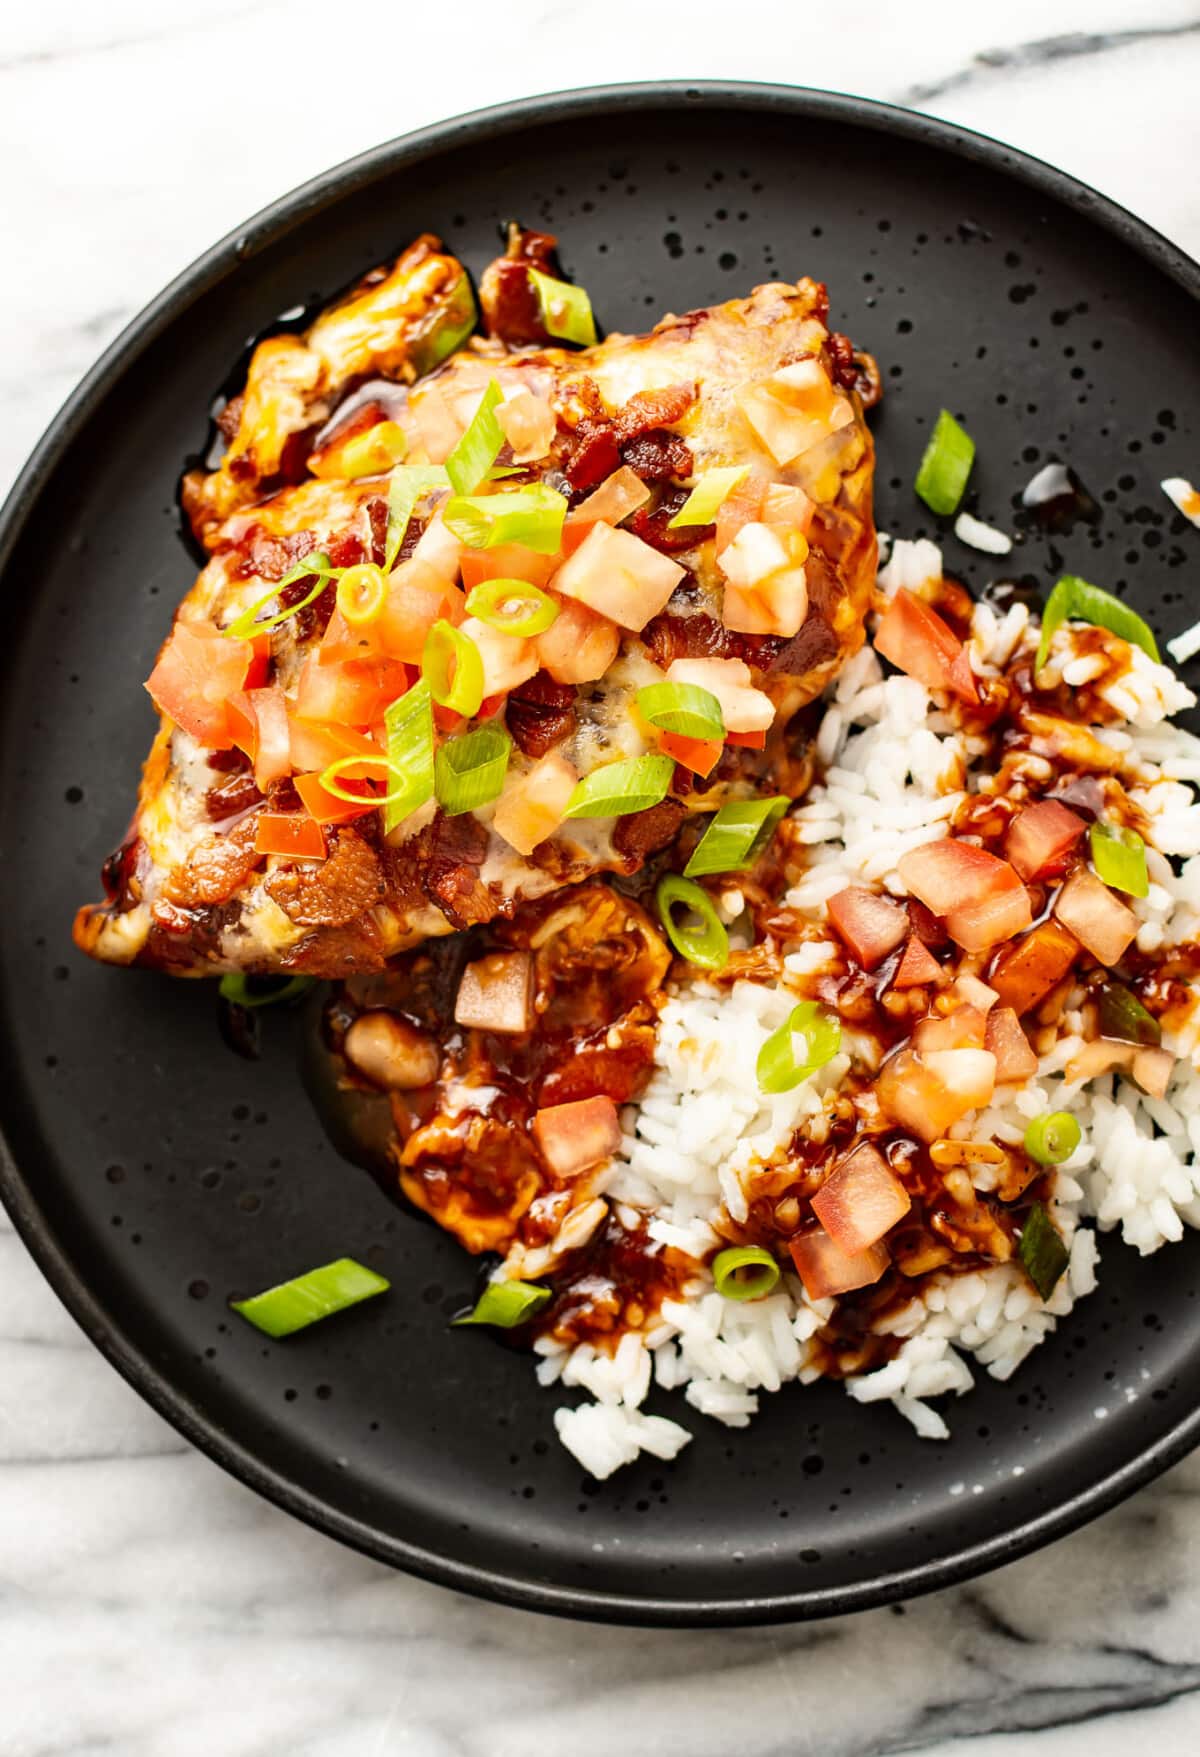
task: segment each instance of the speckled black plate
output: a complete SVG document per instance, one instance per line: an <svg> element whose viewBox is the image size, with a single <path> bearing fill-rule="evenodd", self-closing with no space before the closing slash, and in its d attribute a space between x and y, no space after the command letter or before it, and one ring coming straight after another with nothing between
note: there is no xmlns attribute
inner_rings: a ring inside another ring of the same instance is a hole
<svg viewBox="0 0 1200 1757"><path fill-rule="evenodd" d="M451 1585L543 1610L645 1622L755 1621L845 1611L941 1585L1015 1556L1087 1519L1182 1454L1200 1435L1196 1239L1143 1262L1114 1239L1104 1245L1101 1289L1007 1386L988 1381L952 1409L952 1443L921 1443L889 1408L860 1408L834 1386L785 1390L743 1434L694 1418L697 1438L672 1468L647 1461L597 1488L559 1447L528 1359L446 1324L472 1286L471 1264L450 1239L399 1209L325 1143L296 1078L295 1021L269 1018L262 1062L238 1061L219 1040L212 987L91 966L71 950L70 919L124 829L153 717L139 687L193 569L179 536L174 492L183 460L203 443L208 403L249 336L297 302L325 296L431 227L478 272L510 214L553 229L607 326L638 330L655 317L806 272L828 281L835 322L880 357L888 396L878 419L880 526L915 535L929 526L909 487L931 417L944 402L966 418L980 448L970 502L983 517L1012 526L1016 491L1044 459L1068 459L1100 504L1100 523L1022 544L1014 569L1047 578L1065 566L1122 591L1167 635L1198 614L1182 599L1199 541L1157 492L1158 477L1195 466L1200 410L1196 266L1138 222L1060 174L979 137L861 101L781 88L673 86L568 94L488 112L387 145L293 193L199 261L125 332L58 416L7 505L0 540L4 571L2 971L4 1199L47 1277L111 1362L179 1429L237 1475L313 1525L390 1562ZM374 1262L394 1280L392 1295L282 1345L269 1344L226 1312L226 1299L343 1252ZM980 588L990 562L948 540L949 567Z"/></svg>

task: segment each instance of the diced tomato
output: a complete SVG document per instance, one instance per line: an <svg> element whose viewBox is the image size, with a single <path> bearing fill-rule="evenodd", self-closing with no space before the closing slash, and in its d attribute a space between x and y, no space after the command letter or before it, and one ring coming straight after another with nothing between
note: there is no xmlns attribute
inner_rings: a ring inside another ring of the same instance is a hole
<svg viewBox="0 0 1200 1757"><path fill-rule="evenodd" d="M347 755L380 755L383 746L369 735L335 723L308 721L292 713L289 717L289 735L291 767L299 772L320 771Z"/></svg>
<svg viewBox="0 0 1200 1757"><path fill-rule="evenodd" d="M495 807L493 825L495 832L520 854L527 856L557 829L578 778L575 768L557 752L551 751L532 765L524 775L509 779Z"/></svg>
<svg viewBox="0 0 1200 1757"><path fill-rule="evenodd" d="M1047 876L1060 876L1067 858L1087 827L1084 820L1064 805L1053 799L1045 799L1022 809L1010 823L1005 837L1004 850L1006 856L1021 878L1028 881Z"/></svg>
<svg viewBox="0 0 1200 1757"><path fill-rule="evenodd" d="M759 516L764 524L789 526L807 535L816 511L815 503L798 486L781 483L769 483L763 496Z"/></svg>
<svg viewBox="0 0 1200 1757"><path fill-rule="evenodd" d="M610 1096L595 1096L538 1110L533 1119L532 1129L539 1148L550 1169L560 1178L571 1178L602 1163L620 1147L622 1137L617 1108Z"/></svg>
<svg viewBox="0 0 1200 1757"><path fill-rule="evenodd" d="M159 710L208 749L229 749L234 741L226 708L228 698L242 689L255 656L252 642L230 639L211 627L179 619L164 646L145 686Z"/></svg>
<svg viewBox="0 0 1200 1757"><path fill-rule="evenodd" d="M289 726L286 702L282 689L275 686L248 690L244 697L254 724L254 749L250 754L254 765L255 781L260 791L265 793L270 783L291 773Z"/></svg>
<svg viewBox="0 0 1200 1757"><path fill-rule="evenodd" d="M748 734L763 737L775 719L775 707L770 697L752 685L750 668L741 659L703 658L683 658L672 661L666 673L670 681L696 685L707 690L716 697L721 707L728 742L743 742L739 735ZM750 748L763 748L763 744L755 743Z"/></svg>
<svg viewBox="0 0 1200 1757"><path fill-rule="evenodd" d="M908 933L908 917L902 906L861 886L850 886L828 899L827 908L831 924L865 970L872 970L898 946Z"/></svg>
<svg viewBox="0 0 1200 1757"><path fill-rule="evenodd" d="M255 718L251 710L247 692L241 689L229 697L226 703L227 720L232 744L243 751L253 761L256 747L257 733Z"/></svg>
<svg viewBox="0 0 1200 1757"><path fill-rule="evenodd" d="M969 971L963 971L955 980L950 993L954 1004L971 1006L985 1017L997 1003L998 997L994 989L989 986Z"/></svg>
<svg viewBox="0 0 1200 1757"><path fill-rule="evenodd" d="M1001 1004L1010 1008L1019 1016L1037 1005L1067 974L1080 950L1079 941L1057 921L1051 919L1041 923L1015 945L1003 952L997 965L989 974L989 983L997 992Z"/></svg>
<svg viewBox="0 0 1200 1757"><path fill-rule="evenodd" d="M563 526L563 553L569 557L579 548L593 526L601 522L615 527L650 499L650 490L629 466L621 466L568 514Z"/></svg>
<svg viewBox="0 0 1200 1757"><path fill-rule="evenodd" d="M639 631L662 610L686 571L681 566L628 531L600 523L594 524L579 548L559 567L551 582L555 592L583 603L628 630Z"/></svg>
<svg viewBox="0 0 1200 1757"><path fill-rule="evenodd" d="M907 909L913 933L925 946L939 948L947 943L948 937L941 919L916 898L910 896L907 901Z"/></svg>
<svg viewBox="0 0 1200 1757"><path fill-rule="evenodd" d="M461 626L461 632L475 644L482 662L484 678L484 690L487 695L506 694L535 675L540 668L540 662L534 640L508 634L474 617L468 617Z"/></svg>
<svg viewBox="0 0 1200 1757"><path fill-rule="evenodd" d="M327 625L320 644L320 656L322 664L347 660L369 660L381 656L382 648L378 639L378 622L353 627L336 607Z"/></svg>
<svg viewBox="0 0 1200 1757"><path fill-rule="evenodd" d="M581 604L566 599L561 605L558 617L548 630L536 637L533 643L541 666L559 683L576 684L594 681L603 676L616 659L620 644L620 634L614 623Z"/></svg>
<svg viewBox="0 0 1200 1757"><path fill-rule="evenodd" d="M271 638L269 633L255 635L250 642L252 656L242 685L247 690L265 686L269 678L271 655Z"/></svg>
<svg viewBox="0 0 1200 1757"><path fill-rule="evenodd" d="M1142 1047L1137 1050L1133 1058L1132 1069L1133 1077L1148 1095L1164 1099L1176 1065L1176 1059L1169 1051L1156 1047Z"/></svg>
<svg viewBox="0 0 1200 1757"><path fill-rule="evenodd" d="M411 559L417 565L430 568L445 582L452 585L457 581L464 544L447 527L439 511L429 521L416 544Z"/></svg>
<svg viewBox="0 0 1200 1757"><path fill-rule="evenodd" d="M532 962L529 952L498 952L466 965L463 970L455 1003L455 1022L468 1027L504 1034L521 1034L529 1030L532 1020Z"/></svg>
<svg viewBox="0 0 1200 1757"><path fill-rule="evenodd" d="M811 1300L830 1298L878 1282L890 1264L889 1252L878 1242L859 1253L846 1254L822 1228L799 1235L791 1240L789 1247L796 1270Z"/></svg>
<svg viewBox="0 0 1200 1757"><path fill-rule="evenodd" d="M694 773L702 777L707 777L718 762L725 747L723 741L694 739L677 733L659 732L659 746L662 752Z"/></svg>
<svg viewBox="0 0 1200 1757"><path fill-rule="evenodd" d="M920 1021L914 1029L912 1041L924 1060L928 1052L964 1048L985 1048L986 1015L974 1006L962 1005L945 1015L933 1014Z"/></svg>
<svg viewBox="0 0 1200 1757"><path fill-rule="evenodd" d="M412 664L420 664L425 639L434 622L445 619L457 626L465 617L465 596L459 588L446 580L436 568L414 556L395 569L388 577L387 601L381 615L372 626L373 635L382 649L393 658Z"/></svg>
<svg viewBox="0 0 1200 1757"><path fill-rule="evenodd" d="M764 478L752 472L733 488L720 507L716 516L714 553L719 555L733 542L744 526L758 520L764 509L766 486Z"/></svg>
<svg viewBox="0 0 1200 1757"><path fill-rule="evenodd" d="M996 1079L999 1084L1028 1080L1038 1072L1038 1059L1031 1046L1014 1010L1009 1007L1000 1006L992 1009L987 1016L986 1025L985 1048L994 1055L996 1062Z"/></svg>
<svg viewBox="0 0 1200 1757"><path fill-rule="evenodd" d="M354 727L366 727L379 718L390 703L406 692L409 685L409 673L404 665L395 660L371 662L355 661L323 663L317 653L310 653L300 674L295 703L295 715L306 720L331 721Z"/></svg>
<svg viewBox="0 0 1200 1757"><path fill-rule="evenodd" d="M972 705L979 701L978 693L963 644L940 616L907 589L899 588L880 621L874 640L875 650L904 672L929 688L954 693Z"/></svg>
<svg viewBox="0 0 1200 1757"><path fill-rule="evenodd" d="M897 867L902 881L930 910L944 918L949 936L969 952L982 951L1029 926L1033 916L1029 896L1011 865L971 843L949 838L920 846L902 857Z"/></svg>
<svg viewBox="0 0 1200 1757"><path fill-rule="evenodd" d="M1115 965L1124 954L1138 931L1138 918L1117 896L1085 867L1079 866L1072 874L1054 900L1054 914L1098 961L1107 966Z"/></svg>
<svg viewBox="0 0 1200 1757"><path fill-rule="evenodd" d="M963 1047L918 1053L906 1046L887 1060L881 1069L876 1084L877 1097L885 1112L920 1140L931 1141L945 1134L965 1113L989 1103L995 1083L995 1057L982 1048Z"/></svg>
<svg viewBox="0 0 1200 1757"><path fill-rule="evenodd" d="M260 854L302 858L324 859L326 853L324 834L319 824L309 816L298 812L281 813L261 812L256 821L255 851Z"/></svg>
<svg viewBox="0 0 1200 1757"><path fill-rule="evenodd" d="M531 462L545 457L554 442L557 425L555 412L549 400L523 387L509 397L496 411L497 421L508 442L516 463Z"/></svg>
<svg viewBox="0 0 1200 1757"><path fill-rule="evenodd" d="M892 987L898 989L942 983L946 980L946 974L921 940L915 934L910 936L892 980Z"/></svg>
<svg viewBox="0 0 1200 1757"><path fill-rule="evenodd" d="M295 775L293 784L311 818L319 824L339 824L348 822L376 809L376 792L368 793L364 785L364 796L362 804L352 804L328 792L321 783L319 773ZM343 783L351 792L360 784L348 780Z"/></svg>
<svg viewBox="0 0 1200 1757"><path fill-rule="evenodd" d="M839 1164L812 1199L812 1208L822 1226L840 1249L852 1258L880 1240L911 1208L910 1196L872 1143L864 1141Z"/></svg>
<svg viewBox="0 0 1200 1757"><path fill-rule="evenodd" d="M468 593L478 584L491 579L518 579L543 588L560 564L560 556L541 554L520 544L511 543L482 550L464 549L460 558L460 563L463 586Z"/></svg>
<svg viewBox="0 0 1200 1757"><path fill-rule="evenodd" d="M746 732L728 732L726 736L726 743L731 746L756 750L764 750L766 745L766 730Z"/></svg>

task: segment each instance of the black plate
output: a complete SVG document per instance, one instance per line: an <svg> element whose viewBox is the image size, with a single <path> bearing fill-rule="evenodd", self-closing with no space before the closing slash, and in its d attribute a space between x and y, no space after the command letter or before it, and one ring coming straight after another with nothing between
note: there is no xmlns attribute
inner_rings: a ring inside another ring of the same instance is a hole
<svg viewBox="0 0 1200 1757"><path fill-rule="evenodd" d="M1011 527L1014 492L1049 455L1070 460L1102 507L1102 524L1024 543L1015 565L1047 579L1063 564L1123 591L1166 633L1189 623L1181 530L1155 484L1195 455L1200 404L1196 267L1140 223L1049 168L946 125L850 99L769 87L675 87L570 94L488 112L383 147L291 195L199 261L122 335L53 424L4 513L2 980L4 1199L49 1280L109 1359L179 1429L241 1478L314 1525L385 1560L451 1585L544 1610L667 1624L767 1620L851 1609L944 1584L1017 1555L1091 1516L1181 1455L1197 1439L1196 1240L1144 1262L1115 1240L1104 1246L1102 1289L1005 1387L988 1380L952 1410L952 1444L920 1443L889 1408L861 1409L834 1386L784 1390L743 1434L695 1418L696 1439L673 1468L647 1461L596 1488L559 1447L528 1359L446 1325L472 1285L471 1263L447 1237L398 1209L324 1143L296 1079L294 1025L272 1017L261 1064L237 1061L217 1038L212 988L94 967L71 951L68 924L124 827L153 718L139 688L193 568L179 538L174 492L182 461L204 441L206 406L249 336L296 302L327 296L423 228L437 229L476 272L495 251L498 224L511 214L561 233L564 259L610 327L629 327L807 270L829 281L835 320L881 358L888 394L880 419L879 523L913 535L926 523L908 487L932 415L944 402L967 418L980 447L974 489L979 513ZM396 1284L392 1296L280 1346L227 1315L225 1299L343 1252L380 1265ZM990 577L987 560L948 541L949 565L978 588Z"/></svg>

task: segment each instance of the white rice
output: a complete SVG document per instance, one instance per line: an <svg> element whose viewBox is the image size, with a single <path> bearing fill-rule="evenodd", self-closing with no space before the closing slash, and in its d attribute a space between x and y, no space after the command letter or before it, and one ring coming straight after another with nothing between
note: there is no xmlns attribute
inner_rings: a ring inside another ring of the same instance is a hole
<svg viewBox="0 0 1200 1757"><path fill-rule="evenodd" d="M740 980L725 992L698 980L669 1000L661 1015L654 1076L639 1106L627 1108L624 1147L605 1178L605 1197L624 1224L648 1215L649 1236L696 1259L695 1279L611 1354L542 1339L539 1379L585 1390L594 1401L555 1412L560 1440L592 1475L603 1478L641 1453L673 1458L690 1436L684 1426L641 1413L651 1386L679 1390L697 1413L736 1428L748 1425L764 1393L821 1376L817 1334L834 1311L834 1301L813 1302L790 1272L768 1298L739 1303L718 1296L703 1261L719 1243L721 1214L742 1221L755 1171L784 1152L798 1124L819 1138L827 1119L823 1099L873 1043L845 1030L840 1055L791 1093L765 1096L754 1077L758 1049L836 950L827 937L825 902L846 884L874 884L902 894L896 862L907 849L940 836L971 783L969 742L919 683L903 676L885 677L866 647L844 669L826 708L827 773L794 815L810 862L786 900L810 925L785 958L786 988ZM1200 1019L1163 1041L1180 1058L1165 1100L1155 1100L1121 1077L1107 1076L1082 1089L1064 1075L1081 1039L1061 1038L1024 1088L1000 1087L990 1108L952 1132L1017 1144L1032 1116L1069 1108L1083 1131L1078 1151L1056 1173L1050 1213L1069 1250L1068 1268L1045 1303L1015 1263L935 1276L887 1325L900 1347L881 1369L845 1381L857 1402L890 1402L923 1438L946 1439L947 1420L928 1400L968 1392L979 1369L1003 1381L1096 1284L1096 1232L1114 1231L1145 1256L1200 1222ZM1171 672L1135 649L1131 669L1103 691L1123 722L1101 734L1120 754L1123 781L1149 820L1150 895L1136 903L1143 949L1200 937L1200 812L1190 783L1200 779L1200 742L1166 720L1195 700ZM1038 635L1020 604L1001 617L983 604L974 610L972 661L980 675L1003 664ZM895 541L879 581L887 592L941 577L941 556L933 544ZM1081 658L1066 627L1055 636L1049 663L1069 683ZM975 1172L976 1188L988 1189L990 1167ZM1166 855L1186 857L1177 875Z"/></svg>
<svg viewBox="0 0 1200 1757"><path fill-rule="evenodd" d="M1008 534L966 512L960 512L954 523L954 533L960 541L982 552L998 555L1008 555L1013 549L1013 540Z"/></svg>

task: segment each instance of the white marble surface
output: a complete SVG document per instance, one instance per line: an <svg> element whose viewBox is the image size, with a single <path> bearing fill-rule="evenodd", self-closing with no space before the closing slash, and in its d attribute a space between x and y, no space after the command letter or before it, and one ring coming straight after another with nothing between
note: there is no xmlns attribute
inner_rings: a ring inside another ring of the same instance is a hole
<svg viewBox="0 0 1200 1757"><path fill-rule="evenodd" d="M819 1626L696 1635L579 1628L479 1604L389 1573L292 1523L189 1450L84 1342L3 1222L0 1226L0 1757L276 1757L524 1757L547 1751L700 1757L869 1757L898 1750L947 1755L969 1739L975 1757L1111 1757L1144 1740L1165 1757L1200 1750L1200 1456L1081 1534L971 1586L897 1609ZM1085 177L1200 255L1200 16L1196 0L855 1L843 30L790 0L690 0L686 8L655 8L640 0L523 0L419 10L408 0L357 0L336 32L318 0L215 0L188 12L159 0L44 0L0 18L0 337L0 486L5 486L63 395L124 321L202 247L284 189L378 139L478 104L594 80L716 76L793 79L915 104L1008 139ZM452 17L452 70L433 51Z"/></svg>

